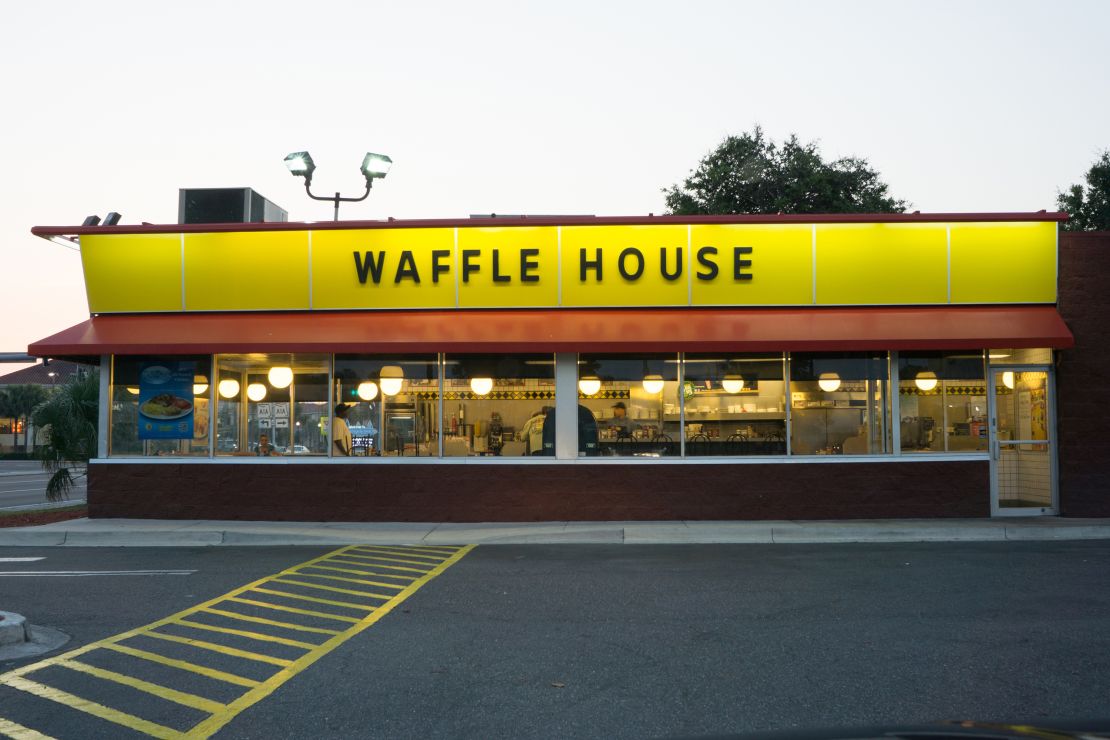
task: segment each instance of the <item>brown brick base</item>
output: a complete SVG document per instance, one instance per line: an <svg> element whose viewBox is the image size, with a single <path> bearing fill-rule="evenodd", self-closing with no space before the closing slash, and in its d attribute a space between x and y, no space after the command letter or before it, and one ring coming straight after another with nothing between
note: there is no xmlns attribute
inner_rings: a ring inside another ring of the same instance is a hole
<svg viewBox="0 0 1110 740"><path fill-rule="evenodd" d="M512 521L843 519L989 516L989 463L981 460L948 462L735 464L494 465L216 464L92 463L87 494L91 517L248 520L461 522Z"/></svg>

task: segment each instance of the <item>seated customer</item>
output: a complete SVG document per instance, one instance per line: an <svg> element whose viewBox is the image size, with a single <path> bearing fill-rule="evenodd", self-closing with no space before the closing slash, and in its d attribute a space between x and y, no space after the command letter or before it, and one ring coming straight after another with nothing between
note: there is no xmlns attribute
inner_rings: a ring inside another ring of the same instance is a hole
<svg viewBox="0 0 1110 740"><path fill-rule="evenodd" d="M256 456L279 456L281 453L271 444L267 434L261 434L259 437L259 441L256 451Z"/></svg>

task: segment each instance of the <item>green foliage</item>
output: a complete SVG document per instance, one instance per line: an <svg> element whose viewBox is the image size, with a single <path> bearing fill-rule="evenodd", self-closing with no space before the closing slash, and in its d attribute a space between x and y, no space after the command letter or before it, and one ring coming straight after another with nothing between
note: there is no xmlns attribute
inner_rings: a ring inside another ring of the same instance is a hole
<svg viewBox="0 0 1110 740"><path fill-rule="evenodd" d="M79 376L58 389L34 414L35 426L44 430L46 441L35 453L45 470L53 475L47 485L46 496L49 501L56 501L68 497L76 479L87 475L87 462L97 453L99 374L93 370Z"/></svg>
<svg viewBox="0 0 1110 740"><path fill-rule="evenodd" d="M26 446L27 422L37 407L45 401L48 395L47 391L41 386L33 384L11 386L0 391L0 417L9 417L23 422L23 445L17 444L17 449Z"/></svg>
<svg viewBox="0 0 1110 740"><path fill-rule="evenodd" d="M1063 229L1073 231L1110 230L1110 150L1105 150L1087 172L1085 179L1087 184L1086 188L1078 184L1071 185L1066 192L1058 192L1057 203L1060 209L1069 213L1071 218L1063 224Z"/></svg>
<svg viewBox="0 0 1110 740"><path fill-rule="evenodd" d="M764 137L762 129L758 126L750 133L728 137L712 152L705 157L681 186L675 185L664 190L668 211L677 215L718 214L775 214L889 212L904 212L908 202L888 197L888 187L864 159L852 157L826 162L821 158L816 142L802 144L793 134L780 146Z"/></svg>

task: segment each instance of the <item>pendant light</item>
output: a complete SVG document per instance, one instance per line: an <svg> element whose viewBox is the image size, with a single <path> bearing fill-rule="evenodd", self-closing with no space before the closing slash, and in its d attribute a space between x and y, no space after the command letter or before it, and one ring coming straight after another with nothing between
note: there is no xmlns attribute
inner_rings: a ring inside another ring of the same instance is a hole
<svg viewBox="0 0 1110 740"><path fill-rule="evenodd" d="M841 380L838 374L834 372L826 372L819 375L818 380L818 384L822 391L829 392L834 392L840 388Z"/></svg>
<svg viewBox="0 0 1110 740"><path fill-rule="evenodd" d="M393 396L398 394L402 389L404 380L403 369L399 366L392 365L382 367L379 378L381 390L384 396Z"/></svg>
<svg viewBox="0 0 1110 740"><path fill-rule="evenodd" d="M918 388L923 391L931 391L937 386L938 380L935 373L931 371L925 371L917 374L914 382L917 387Z"/></svg>
<svg viewBox="0 0 1110 740"><path fill-rule="evenodd" d="M579 391L586 396L592 396L596 394L600 391L601 385L600 379L594 376L587 376L580 379L578 383Z"/></svg>
<svg viewBox="0 0 1110 740"><path fill-rule="evenodd" d="M664 381L661 375L655 374L645 375L642 385L645 392L652 395L656 395L662 392L664 388Z"/></svg>
<svg viewBox="0 0 1110 740"><path fill-rule="evenodd" d="M485 396L491 392L493 385L493 380L489 377L475 377L470 380L470 385L471 389L476 395Z"/></svg>
<svg viewBox="0 0 1110 740"><path fill-rule="evenodd" d="M234 379L222 379L218 385L218 391L220 396L226 399L230 399L236 397L240 391L240 385L238 381Z"/></svg>
<svg viewBox="0 0 1110 740"><path fill-rule="evenodd" d="M288 387L292 382L294 377L293 370L287 366L273 366L268 372L268 379L269 383L272 387L280 389Z"/></svg>
<svg viewBox="0 0 1110 740"><path fill-rule="evenodd" d="M734 375L730 375L725 377L722 381L722 387L727 393L736 394L742 391L744 387L744 381L742 377Z"/></svg>
<svg viewBox="0 0 1110 740"><path fill-rule="evenodd" d="M1013 390L1015 386L1015 377L1013 371L1006 371L1002 373L1002 381L1004 386L1009 389Z"/></svg>
<svg viewBox="0 0 1110 740"><path fill-rule="evenodd" d="M250 383L247 388L247 396L249 400L256 402L262 401L266 396L267 393L265 384L259 383Z"/></svg>
<svg viewBox="0 0 1110 740"><path fill-rule="evenodd" d="M365 401L371 401L378 396L378 385L371 381L365 381L360 383L357 389L357 394L359 398Z"/></svg>
<svg viewBox="0 0 1110 740"><path fill-rule="evenodd" d="M138 395L140 391L139 387L133 386L128 386L126 391L132 395Z"/></svg>
<svg viewBox="0 0 1110 740"><path fill-rule="evenodd" d="M206 393L209 386L207 377L202 375L197 375L194 377L193 394L195 396L200 396Z"/></svg>

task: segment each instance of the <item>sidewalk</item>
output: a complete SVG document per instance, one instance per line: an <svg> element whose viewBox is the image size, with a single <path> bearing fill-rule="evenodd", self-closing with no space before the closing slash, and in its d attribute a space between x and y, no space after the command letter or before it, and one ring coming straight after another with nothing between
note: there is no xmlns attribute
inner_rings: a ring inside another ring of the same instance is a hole
<svg viewBox="0 0 1110 740"><path fill-rule="evenodd" d="M472 523L270 522L124 519L77 519L34 527L0 529L0 547L25 546L243 546L380 544L401 545L522 544L757 544L1110 540L1110 519L1042 518L1002 519L854 520L842 521L732 521Z"/></svg>

